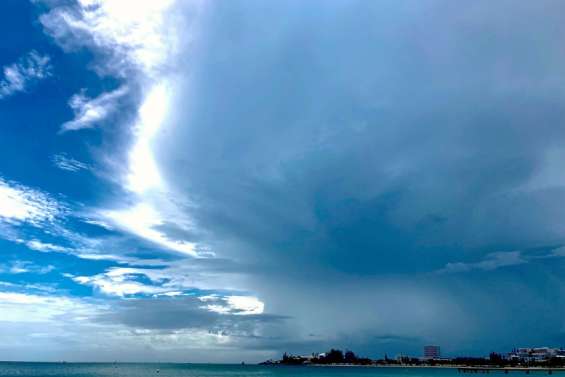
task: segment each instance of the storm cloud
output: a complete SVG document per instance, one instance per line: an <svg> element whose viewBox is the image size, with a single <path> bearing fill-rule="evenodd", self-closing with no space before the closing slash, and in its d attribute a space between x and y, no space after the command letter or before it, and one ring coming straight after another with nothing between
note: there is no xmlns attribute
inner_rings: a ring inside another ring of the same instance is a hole
<svg viewBox="0 0 565 377"><path fill-rule="evenodd" d="M355 293L381 289L394 297L402 283L417 280L453 261L486 258L494 252L562 244L565 215L558 204L565 198L564 182L558 167L563 161L564 133L564 51L558 36L563 35L562 5L554 1L532 4L509 2L478 2L457 6L443 1L402 3L328 2L324 4L291 2L268 4L257 2L211 4L200 20L201 34L207 37L190 44L190 74L179 74L171 112L156 144L159 163L177 191L197 204L190 212L197 224L212 235L206 241L219 256L261 264L267 273L252 273L258 292L266 291L266 280L279 281L280 288L263 294L268 306L284 300L290 313L307 304L314 289L329 307L313 316L339 328L339 320L328 314L338 310L338 304L331 305L334 288L340 296L351 283L353 308L342 315L360 324L365 316L376 318L391 307L394 313L410 312L418 304L399 305L389 298L374 304L372 296ZM479 308L466 305L462 292L488 300L491 293L479 278L458 277L464 289L442 287L452 278L425 279L422 284L478 322L487 321ZM546 310L541 285L549 284L539 275L523 287L519 272L532 266L521 266L499 278L526 296L541 294L531 310ZM386 325L391 328L405 327L415 320L393 318ZM461 324L458 314L443 317L443 323ZM561 331L561 320L546 330L552 337ZM310 323L309 314L293 315L297 320ZM522 341L530 343L532 334L524 330ZM556 277L554 289L561 289L562 279ZM366 329L374 327L376 320L367 320ZM434 338L432 329L423 337Z"/></svg>

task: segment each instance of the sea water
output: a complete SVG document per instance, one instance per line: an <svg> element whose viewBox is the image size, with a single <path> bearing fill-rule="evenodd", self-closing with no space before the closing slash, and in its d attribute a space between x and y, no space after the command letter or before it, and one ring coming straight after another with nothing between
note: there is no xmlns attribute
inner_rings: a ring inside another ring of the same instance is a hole
<svg viewBox="0 0 565 377"><path fill-rule="evenodd" d="M35 363L13 362L0 362L0 376L37 377L41 376L84 377L209 377L374 377L465 377L470 375L459 373L457 369L449 368L409 368L387 367L347 367L343 366L331 367L303 366L273 366L239 365L195 364L177 364L161 363L157 364L145 363ZM508 377L519 377L526 376L525 372L509 372ZM540 377L547 373L539 372L531 372ZM501 371L489 373L503 376Z"/></svg>

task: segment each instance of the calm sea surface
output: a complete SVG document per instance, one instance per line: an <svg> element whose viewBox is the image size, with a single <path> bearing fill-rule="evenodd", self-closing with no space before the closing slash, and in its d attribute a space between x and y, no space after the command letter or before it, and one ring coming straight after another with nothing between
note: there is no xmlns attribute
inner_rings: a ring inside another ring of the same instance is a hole
<svg viewBox="0 0 565 377"><path fill-rule="evenodd" d="M149 376L192 377L372 377L457 377L470 376L470 374L461 374L455 369L416 368L332 367L276 367L248 365L243 366L237 365L178 364L147 364L121 363L117 364L95 363L34 363L0 362L0 376L16 376L20 377L33 376L98 377L145 377ZM525 372L511 372L508 377L520 377L525 376ZM547 373L533 372L530 373L541 377ZM502 371L489 373L503 376Z"/></svg>

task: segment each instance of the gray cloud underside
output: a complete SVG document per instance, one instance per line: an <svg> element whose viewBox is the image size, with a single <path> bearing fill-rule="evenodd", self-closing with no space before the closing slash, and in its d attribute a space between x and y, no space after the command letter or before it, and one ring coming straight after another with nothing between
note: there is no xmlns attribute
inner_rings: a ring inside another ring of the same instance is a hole
<svg viewBox="0 0 565 377"><path fill-rule="evenodd" d="M265 314L261 315L226 315L202 309L203 303L196 297L185 297L174 298L148 299L133 299L120 302L111 313L107 313L99 316L98 321L113 323L121 323L134 328L157 330L196 329L202 329L213 332L218 331L228 333L235 330L251 332L256 324L282 321L287 318L283 316Z"/></svg>

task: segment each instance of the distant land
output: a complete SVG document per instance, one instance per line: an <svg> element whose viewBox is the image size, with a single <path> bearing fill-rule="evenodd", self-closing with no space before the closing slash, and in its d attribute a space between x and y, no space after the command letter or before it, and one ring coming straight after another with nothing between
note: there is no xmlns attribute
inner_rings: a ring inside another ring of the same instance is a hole
<svg viewBox="0 0 565 377"><path fill-rule="evenodd" d="M356 365L363 366L437 366L470 367L509 368L528 368L532 367L553 368L565 368L565 349L545 347L523 348L516 348L506 354L493 352L487 357L470 357L462 356L447 358L441 356L439 346L426 346L421 357L401 355L391 358L386 355L381 359L371 359L367 357L361 357L349 350L332 349L328 351L304 356L284 353L281 359L263 361L260 365L297 365L352 366Z"/></svg>

